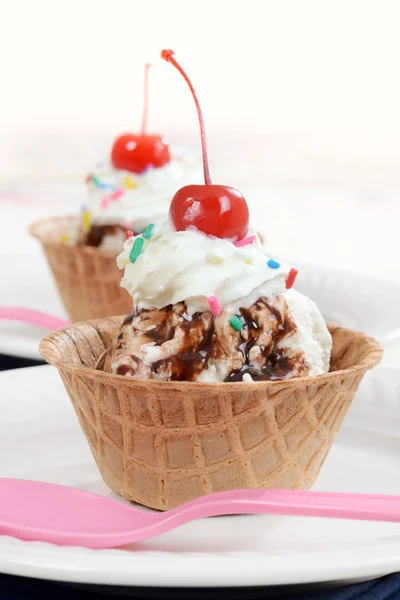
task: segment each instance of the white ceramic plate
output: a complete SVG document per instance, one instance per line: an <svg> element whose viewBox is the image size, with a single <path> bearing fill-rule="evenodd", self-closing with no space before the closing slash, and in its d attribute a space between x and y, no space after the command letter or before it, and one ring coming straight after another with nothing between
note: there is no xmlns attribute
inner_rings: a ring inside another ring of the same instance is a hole
<svg viewBox="0 0 400 600"><path fill-rule="evenodd" d="M358 522L317 519L252 516L236 516L202 520L150 541L119 550L93 551L80 548L63 548L43 543L24 542L8 537L0 537L0 572L73 582L144 586L232 586L297 584L315 582L342 583L386 574L400 569L400 524ZM69 485L107 495L113 495L102 482L57 373L51 366L0 373L0 476L29 478ZM317 488L323 490L400 494L400 371L380 367L366 376L322 471Z"/></svg>
<svg viewBox="0 0 400 600"><path fill-rule="evenodd" d="M297 290L305 294L314 300L328 322L334 323L367 333L377 339L383 344L392 344L394 332L400 330L400 312L398 308L400 300L400 285L382 280L344 271L338 271L328 268L303 264L297 267L299 271L295 286Z"/></svg>
<svg viewBox="0 0 400 600"><path fill-rule="evenodd" d="M395 346L392 339L395 331L400 335L400 285L363 276L310 265L296 265L300 271L295 288L312 298L317 304L328 321L369 333L385 345ZM43 255L37 249L28 256L24 254L16 255L11 263L8 257L0 255L0 272L2 280L10 283L2 287L0 294L0 305L23 306L47 312L61 318L68 318L59 298L50 272ZM39 359L38 344L47 331L38 327L0 320L0 352L25 357ZM384 359L386 364L397 364L397 359L388 348ZM24 274L19 278L16 273Z"/></svg>
<svg viewBox="0 0 400 600"><path fill-rule="evenodd" d="M37 247L28 255L23 253L14 255L11 261L9 256L0 255L0 276L2 282L0 292L0 305L19 307L25 307L49 313L62 319L68 318L57 292L51 273L44 256ZM47 332L44 328L0 319L0 353L36 359L42 358L38 350L38 346L41 339Z"/></svg>

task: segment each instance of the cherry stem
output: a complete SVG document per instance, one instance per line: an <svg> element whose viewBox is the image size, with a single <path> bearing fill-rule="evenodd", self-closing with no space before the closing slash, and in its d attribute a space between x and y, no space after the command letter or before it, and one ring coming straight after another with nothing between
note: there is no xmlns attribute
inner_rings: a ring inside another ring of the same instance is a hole
<svg viewBox="0 0 400 600"><path fill-rule="evenodd" d="M146 63L144 69L144 92L143 109L142 116L141 131L141 135L146 135L147 131L148 111L148 107L149 101L148 96L149 96L148 92L149 84L149 70L151 66L151 63Z"/></svg>
<svg viewBox="0 0 400 600"><path fill-rule="evenodd" d="M200 127L201 140L203 160L203 167L205 184L210 186L211 181L208 162L208 158L204 122L199 102L192 84L186 73L176 60L174 56L174 52L171 50L162 50L161 54L161 58L172 64L182 75L190 88L197 110Z"/></svg>

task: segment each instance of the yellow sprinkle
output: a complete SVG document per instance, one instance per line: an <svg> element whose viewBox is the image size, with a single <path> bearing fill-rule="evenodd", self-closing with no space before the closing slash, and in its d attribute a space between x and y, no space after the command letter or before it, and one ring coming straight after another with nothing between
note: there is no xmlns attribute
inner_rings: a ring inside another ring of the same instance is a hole
<svg viewBox="0 0 400 600"><path fill-rule="evenodd" d="M207 261L214 264L219 264L223 262L223 258L219 256L211 254L210 254L208 255L207 256Z"/></svg>
<svg viewBox="0 0 400 600"><path fill-rule="evenodd" d="M65 244L69 242L71 238L70 237L68 234L62 234L60 238L60 242L61 244Z"/></svg>
<svg viewBox="0 0 400 600"><path fill-rule="evenodd" d="M251 264L253 264L253 260L250 258L246 259L244 262L247 264L253 265Z"/></svg>
<svg viewBox="0 0 400 600"><path fill-rule="evenodd" d="M130 176L126 176L124 179L124 184L127 189L136 189L138 186L136 182Z"/></svg>
<svg viewBox="0 0 400 600"><path fill-rule="evenodd" d="M91 229L91 213L87 210L85 210L82 214L83 228L85 233L89 233Z"/></svg>

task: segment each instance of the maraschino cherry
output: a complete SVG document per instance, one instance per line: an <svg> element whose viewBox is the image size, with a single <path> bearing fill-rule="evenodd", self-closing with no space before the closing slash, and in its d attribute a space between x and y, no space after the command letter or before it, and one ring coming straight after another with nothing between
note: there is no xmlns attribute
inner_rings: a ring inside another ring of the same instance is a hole
<svg viewBox="0 0 400 600"><path fill-rule="evenodd" d="M161 57L173 65L182 74L190 89L196 105L200 125L205 185L189 185L178 190L172 200L170 207L170 216L177 231L181 231L194 227L206 234L221 238L228 238L235 242L244 238L248 230L249 213L247 204L241 193L232 187L212 184L209 172L207 150L203 117L197 97L191 82L182 67L177 63L172 50L162 50Z"/></svg>
<svg viewBox="0 0 400 600"><path fill-rule="evenodd" d="M148 168L158 168L163 166L170 161L170 154L168 145L161 135L151 135L147 134L148 101L148 74L151 64L146 64L144 74L144 99L141 132L140 134L135 134L127 133L120 136L114 142L111 155L111 160L114 167L134 173L139 174L143 172Z"/></svg>

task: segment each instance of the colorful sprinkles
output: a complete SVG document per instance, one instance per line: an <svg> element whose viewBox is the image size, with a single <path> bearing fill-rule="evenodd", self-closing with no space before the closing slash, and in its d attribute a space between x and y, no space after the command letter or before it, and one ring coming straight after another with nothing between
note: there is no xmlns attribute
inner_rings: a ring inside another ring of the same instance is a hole
<svg viewBox="0 0 400 600"><path fill-rule="evenodd" d="M214 316L218 316L221 312L221 308L219 303L215 295L213 295L208 297L208 302L210 309Z"/></svg>
<svg viewBox="0 0 400 600"><path fill-rule="evenodd" d="M115 185L103 182L96 176L92 174L91 177L91 181L98 187L102 189L115 190L116 188L116 186Z"/></svg>
<svg viewBox="0 0 400 600"><path fill-rule="evenodd" d="M139 186L138 185L133 179L131 176L127 175L124 179L124 184L127 189L135 189Z"/></svg>
<svg viewBox="0 0 400 600"><path fill-rule="evenodd" d="M119 199L124 193L124 189L120 188L112 192L109 197L110 197L110 200L114 201Z"/></svg>
<svg viewBox="0 0 400 600"><path fill-rule="evenodd" d="M91 218L91 214L89 210L85 209L82 214L82 219L83 229L85 233L89 233L91 229L92 220Z"/></svg>
<svg viewBox="0 0 400 600"><path fill-rule="evenodd" d="M240 318L236 315L229 319L229 322L234 330L236 331L240 331L242 329L243 325L242 320L241 322Z"/></svg>
<svg viewBox="0 0 400 600"><path fill-rule="evenodd" d="M60 243L63 244L67 244L71 239L69 235L67 234L62 234L60 238Z"/></svg>
<svg viewBox="0 0 400 600"><path fill-rule="evenodd" d="M142 234L143 238L147 240L151 239L152 235L153 235L154 225L153 223L150 223L143 232Z"/></svg>
<svg viewBox="0 0 400 600"><path fill-rule="evenodd" d="M101 204L104 209L108 208L109 204L119 199L124 193L124 189L120 188L119 189L115 189L112 193L106 196L102 199Z"/></svg>
<svg viewBox="0 0 400 600"><path fill-rule="evenodd" d="M257 238L256 234L248 237L238 241L233 244L237 247L240 247L252 244Z"/></svg>
<svg viewBox="0 0 400 600"><path fill-rule="evenodd" d="M277 269L280 268L280 263L272 259L269 259L267 262L267 266L273 269Z"/></svg>
<svg viewBox="0 0 400 600"><path fill-rule="evenodd" d="M91 173L89 173L85 178L85 183L88 184L93 183L97 187L101 189L115 191L119 192L120 196L124 191L124 189L137 189L138 185L137 181L129 175L125 176L123 180L123 184L124 188L118 188L116 185L102 181L99 177ZM147 171L149 167L146 167Z"/></svg>
<svg viewBox="0 0 400 600"><path fill-rule="evenodd" d="M137 237L139 238L136 238L131 250L130 255L130 260L133 264L135 262L141 253L143 248L144 243L144 239L141 237Z"/></svg>
<svg viewBox="0 0 400 600"><path fill-rule="evenodd" d="M298 270L291 268L291 269L286 280L286 289L291 289L294 283L298 273Z"/></svg>
<svg viewBox="0 0 400 600"><path fill-rule="evenodd" d="M141 236L136 238L134 242L129 256L132 263L134 263L142 252L145 240L149 240L152 237L154 226L153 222L146 227ZM128 230L125 232L127 240L134 235L132 231ZM126 225L131 225L131 223L127 222Z"/></svg>

